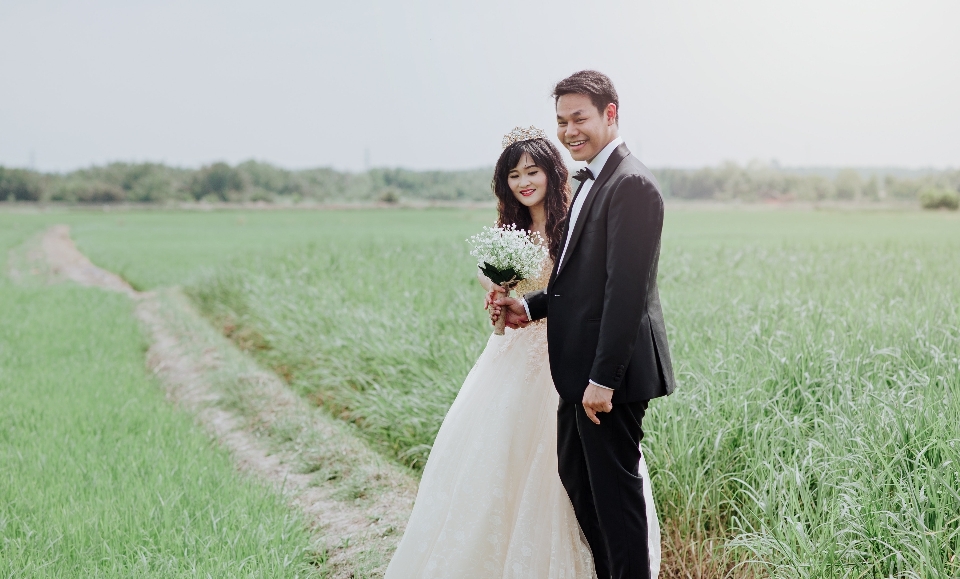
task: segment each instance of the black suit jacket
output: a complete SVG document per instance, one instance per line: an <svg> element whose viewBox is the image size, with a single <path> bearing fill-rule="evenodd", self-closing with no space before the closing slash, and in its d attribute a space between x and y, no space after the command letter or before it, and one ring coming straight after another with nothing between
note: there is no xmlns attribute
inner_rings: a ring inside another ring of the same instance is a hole
<svg viewBox="0 0 960 579"><path fill-rule="evenodd" d="M651 172L621 144L612 153L598 176L581 209L562 263L555 265L548 287L524 296L533 320L549 317L548 344L551 372L560 397L571 402L580 402L589 380L614 389L613 403L622 403L653 399L673 392L675 384L657 285L657 274L664 209L657 182Z"/></svg>

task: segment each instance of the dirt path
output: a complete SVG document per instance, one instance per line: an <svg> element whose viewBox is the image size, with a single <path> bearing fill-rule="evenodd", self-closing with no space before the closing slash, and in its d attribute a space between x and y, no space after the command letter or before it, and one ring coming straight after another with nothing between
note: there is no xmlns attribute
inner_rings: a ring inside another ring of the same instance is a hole
<svg viewBox="0 0 960 579"><path fill-rule="evenodd" d="M169 400L197 416L198 421L231 453L240 470L250 473L283 494L293 506L303 512L318 539L318 563L325 565L331 577L380 577L408 518L417 486L409 472L385 460L352 433L350 427L325 414L288 389L278 377L262 369L207 324L177 289L139 292L118 276L94 265L75 246L65 225L50 228L43 236L39 245L50 273L56 278L123 293L134 299L136 316L145 326L151 341L146 363L162 382Z"/></svg>
<svg viewBox="0 0 960 579"><path fill-rule="evenodd" d="M91 261L78 250L70 237L69 227L65 225L57 225L50 228L41 239L41 249L52 274L57 277L61 277L86 286L98 287L109 290L122 292L132 297L140 297L138 293L126 282L118 276L95 266Z"/></svg>

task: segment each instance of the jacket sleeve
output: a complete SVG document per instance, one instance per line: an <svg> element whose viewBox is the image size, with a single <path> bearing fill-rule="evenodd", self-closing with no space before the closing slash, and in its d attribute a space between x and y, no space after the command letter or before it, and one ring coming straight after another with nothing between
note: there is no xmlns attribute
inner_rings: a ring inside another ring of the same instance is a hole
<svg viewBox="0 0 960 579"><path fill-rule="evenodd" d="M641 175L632 175L624 178L613 190L606 218L607 226L606 253L606 281L598 344L589 380L615 390L621 383L635 346L642 319L647 307L649 289L655 280L651 279L656 274L664 212L662 198L655 185Z"/></svg>
<svg viewBox="0 0 960 579"><path fill-rule="evenodd" d="M523 297L527 304L527 307L531 317L531 321L542 319L547 317L548 307L548 298L547 289L526 293Z"/></svg>

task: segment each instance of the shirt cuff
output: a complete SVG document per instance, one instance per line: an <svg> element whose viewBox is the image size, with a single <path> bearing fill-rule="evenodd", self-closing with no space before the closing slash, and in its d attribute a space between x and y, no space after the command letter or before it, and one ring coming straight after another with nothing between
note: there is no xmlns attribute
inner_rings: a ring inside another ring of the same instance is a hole
<svg viewBox="0 0 960 579"><path fill-rule="evenodd" d="M526 314L528 320L532 321L532 317L527 303L525 299L524 298L520 298L519 300L523 307Z"/></svg>
<svg viewBox="0 0 960 579"><path fill-rule="evenodd" d="M609 387L599 384L592 380L589 380L589 383L601 388L608 390L614 390L613 388L609 388Z"/></svg>

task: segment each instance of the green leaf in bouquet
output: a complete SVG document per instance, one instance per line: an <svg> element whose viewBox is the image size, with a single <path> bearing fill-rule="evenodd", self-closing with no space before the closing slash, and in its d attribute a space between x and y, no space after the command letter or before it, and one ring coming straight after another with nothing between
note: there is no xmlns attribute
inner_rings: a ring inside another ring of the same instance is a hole
<svg viewBox="0 0 960 579"><path fill-rule="evenodd" d="M487 262L484 262L484 265L480 268L484 275L493 282L498 285L502 285L511 281L515 282L521 280L513 268L508 268L504 270L500 270L491 265Z"/></svg>

